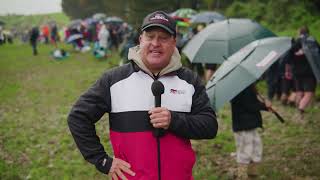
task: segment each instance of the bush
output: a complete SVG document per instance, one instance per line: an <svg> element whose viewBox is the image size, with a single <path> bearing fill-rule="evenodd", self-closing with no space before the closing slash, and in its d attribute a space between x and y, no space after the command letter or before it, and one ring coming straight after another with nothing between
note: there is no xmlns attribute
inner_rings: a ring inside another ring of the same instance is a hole
<svg viewBox="0 0 320 180"><path fill-rule="evenodd" d="M249 2L235 1L225 10L225 14L227 17L244 18L248 18L253 19L265 26L279 35L296 36L297 29L302 26L306 25L310 28L311 34L320 40L320 31L319 33L320 22L319 13L315 13L312 3L308 1L304 2L299 1L279 0L272 0L261 2L257 0L252 0Z"/></svg>

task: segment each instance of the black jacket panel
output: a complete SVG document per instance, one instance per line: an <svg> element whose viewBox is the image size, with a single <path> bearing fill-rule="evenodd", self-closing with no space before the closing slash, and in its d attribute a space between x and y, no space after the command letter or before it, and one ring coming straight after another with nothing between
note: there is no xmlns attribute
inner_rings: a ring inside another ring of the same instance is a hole
<svg viewBox="0 0 320 180"><path fill-rule="evenodd" d="M260 102L257 98L256 94L252 86L250 86L244 90L234 98L233 98L231 102L232 112L232 124L233 130L234 132L254 129L260 127L262 128L262 119L260 111L263 110L267 110L267 109L264 103Z"/></svg>

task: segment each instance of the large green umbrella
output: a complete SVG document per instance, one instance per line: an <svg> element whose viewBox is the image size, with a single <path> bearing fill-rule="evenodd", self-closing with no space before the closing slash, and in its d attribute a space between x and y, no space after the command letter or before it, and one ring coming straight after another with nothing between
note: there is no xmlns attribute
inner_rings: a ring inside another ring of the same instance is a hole
<svg viewBox="0 0 320 180"><path fill-rule="evenodd" d="M189 59L193 63L202 63L221 64L224 60L244 46L255 40L260 39L267 37L272 37L276 35L256 22L249 19L228 19L226 20L211 24L204 29L193 37L188 43L183 50L183 52Z"/></svg>
<svg viewBox="0 0 320 180"><path fill-rule="evenodd" d="M228 58L218 69L212 77L208 82L206 86L207 91L212 107L216 110L222 107L224 103L229 101L238 94L244 89L251 84L261 77L262 74L277 60L288 51L291 47L291 38L287 37L273 37L269 38L266 38L252 42Z"/></svg>

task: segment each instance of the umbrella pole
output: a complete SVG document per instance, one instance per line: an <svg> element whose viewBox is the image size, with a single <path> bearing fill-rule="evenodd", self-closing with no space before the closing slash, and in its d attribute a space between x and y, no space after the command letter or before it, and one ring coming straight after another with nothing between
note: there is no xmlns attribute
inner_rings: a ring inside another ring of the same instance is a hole
<svg viewBox="0 0 320 180"><path fill-rule="evenodd" d="M277 118L281 123L284 123L285 122L282 116L275 110L271 107L269 109ZM264 103L266 102L265 98L261 95L258 93L256 93L259 99Z"/></svg>

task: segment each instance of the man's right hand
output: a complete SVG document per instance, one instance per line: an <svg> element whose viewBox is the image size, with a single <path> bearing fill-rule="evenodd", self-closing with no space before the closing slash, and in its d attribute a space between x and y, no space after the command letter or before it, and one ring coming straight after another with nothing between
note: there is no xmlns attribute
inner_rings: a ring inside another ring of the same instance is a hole
<svg viewBox="0 0 320 180"><path fill-rule="evenodd" d="M127 180L127 179L123 173L124 172L132 176L135 176L135 173L130 169L131 167L131 165L125 161L122 160L114 157L113 160L109 173L109 175L112 179L116 180L120 179L119 178L123 180Z"/></svg>

